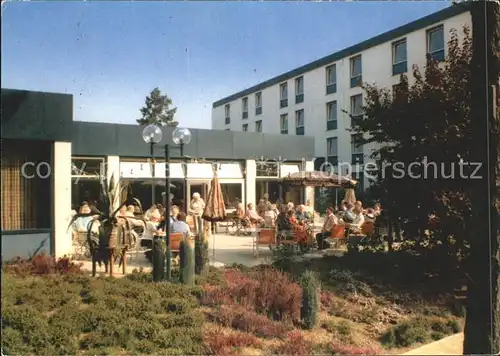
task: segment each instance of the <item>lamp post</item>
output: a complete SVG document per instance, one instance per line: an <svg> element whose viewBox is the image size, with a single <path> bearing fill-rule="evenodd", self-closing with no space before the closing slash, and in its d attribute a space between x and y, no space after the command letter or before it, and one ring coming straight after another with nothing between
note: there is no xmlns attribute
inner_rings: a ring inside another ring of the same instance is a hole
<svg viewBox="0 0 500 356"><path fill-rule="evenodd" d="M142 133L142 137L145 142L150 145L151 172L152 180L152 193L151 197L153 206L156 203L155 190L155 170L154 149L154 145L160 142L162 138L162 132L160 127L154 124L150 124L144 128Z"/></svg>
<svg viewBox="0 0 500 356"><path fill-rule="evenodd" d="M167 280L171 280L171 260L170 231L170 212L171 208L170 187L170 148L168 144L165 144L165 182L166 212L165 221L166 261L166 276ZM175 145L178 145L180 149L180 154L182 158L184 154L183 149L185 144L189 144L192 138L190 130L186 128L176 128L172 133L172 139ZM186 191L186 178L184 178L184 196Z"/></svg>

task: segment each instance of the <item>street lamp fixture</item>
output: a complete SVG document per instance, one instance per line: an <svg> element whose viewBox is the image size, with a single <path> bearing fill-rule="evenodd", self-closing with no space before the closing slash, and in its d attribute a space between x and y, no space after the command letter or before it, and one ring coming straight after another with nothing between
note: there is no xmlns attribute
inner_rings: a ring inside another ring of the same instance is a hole
<svg viewBox="0 0 500 356"><path fill-rule="evenodd" d="M183 156L183 148L184 144L188 144L190 143L192 138L191 131L187 128L176 128L172 133L172 139L174 143L175 144L180 146L180 152L182 158Z"/></svg>
<svg viewBox="0 0 500 356"><path fill-rule="evenodd" d="M159 143L162 139L162 132L161 128L157 125L153 124L149 124L144 128L142 133L142 137L145 142L150 145L151 174L152 176L152 205L156 204L155 187L155 170L154 149L154 145Z"/></svg>

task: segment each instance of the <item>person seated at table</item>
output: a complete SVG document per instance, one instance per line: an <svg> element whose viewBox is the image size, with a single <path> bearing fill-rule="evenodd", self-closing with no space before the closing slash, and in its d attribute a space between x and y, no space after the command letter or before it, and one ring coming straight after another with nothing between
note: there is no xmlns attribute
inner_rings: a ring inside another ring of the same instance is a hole
<svg viewBox="0 0 500 356"><path fill-rule="evenodd" d="M293 210L294 208L294 204L293 202L289 202L287 205L287 209L289 210Z"/></svg>
<svg viewBox="0 0 500 356"><path fill-rule="evenodd" d="M247 206L247 210L246 215L249 219L251 223L258 223L260 224L264 222L264 220L257 212L254 208L253 204L251 203L250 202Z"/></svg>
<svg viewBox="0 0 500 356"><path fill-rule="evenodd" d="M171 223L172 223L176 221L178 216L180 212L180 210L178 206L174 205L171 208L171 215L170 213Z"/></svg>
<svg viewBox="0 0 500 356"><path fill-rule="evenodd" d="M151 211L150 216L150 220L146 222L146 226L145 227L143 237L145 239L153 239L155 235L156 236L164 234L163 233L163 229L159 228L161 216L158 210L159 209L155 209Z"/></svg>
<svg viewBox="0 0 500 356"><path fill-rule="evenodd" d="M243 203L238 203L236 210L236 217L237 215L238 219L243 220L245 217L245 212L243 207Z"/></svg>
<svg viewBox="0 0 500 356"><path fill-rule="evenodd" d="M260 199L258 204L256 210L259 216L264 217L265 213L267 210L267 205L265 199Z"/></svg>
<svg viewBox="0 0 500 356"><path fill-rule="evenodd" d="M331 235L332 230L335 225L338 224L338 219L333 213L333 209L334 208L330 207L326 209L326 216L321 232L316 235L316 239L318 246L318 250L322 250L330 247L330 244L326 241Z"/></svg>
<svg viewBox="0 0 500 356"><path fill-rule="evenodd" d="M176 217L171 226L171 232L176 233L183 233L186 237L190 232L190 228L186 221L187 215L183 212L179 212Z"/></svg>
<svg viewBox="0 0 500 356"><path fill-rule="evenodd" d="M355 208L354 207L353 213L355 214L355 218L353 219L352 223L349 224L349 230L352 232L356 233L360 233L361 231L361 227L365 221L364 215L361 208L359 206Z"/></svg>
<svg viewBox="0 0 500 356"><path fill-rule="evenodd" d="M299 224L298 223L298 221L296 217L296 212L293 210L288 210L287 215L289 222L293 225Z"/></svg>
<svg viewBox="0 0 500 356"><path fill-rule="evenodd" d="M374 212L374 209L370 208L368 208L364 217L366 223L367 222L372 222L374 223L376 219Z"/></svg>
<svg viewBox="0 0 500 356"><path fill-rule="evenodd" d="M267 228L273 228L275 225L275 223L277 216L276 212L271 208L273 207L269 205L268 207L267 205L267 210L264 214L264 220L266 229Z"/></svg>
<svg viewBox="0 0 500 356"><path fill-rule="evenodd" d="M301 222L306 222L310 220L311 220L311 214L309 214L305 205L300 205L299 204L298 209L296 216L297 220Z"/></svg>
<svg viewBox="0 0 500 356"><path fill-rule="evenodd" d="M84 202L83 202L81 208L80 206L79 213L82 214L89 214L89 215L85 216L81 216L79 217L73 222L72 227L75 232L87 232L91 221L92 221L94 216L90 215L92 213L88 203Z"/></svg>
<svg viewBox="0 0 500 356"><path fill-rule="evenodd" d="M288 206L282 203L281 207L281 211L278 216L276 222L278 233L288 235L286 234L291 234L293 227L288 215L289 209L288 211Z"/></svg>
<svg viewBox="0 0 500 356"><path fill-rule="evenodd" d="M346 204L346 209L342 217L343 221L349 224L353 222L356 217L356 215L353 210L354 207L353 204L349 203Z"/></svg>
<svg viewBox="0 0 500 356"><path fill-rule="evenodd" d="M275 214L276 218L279 214L279 211L276 204L271 204L271 209Z"/></svg>
<svg viewBox="0 0 500 356"><path fill-rule="evenodd" d="M381 205L378 203L377 202L374 206L374 213L375 217L379 216L381 214L382 208L381 210Z"/></svg>

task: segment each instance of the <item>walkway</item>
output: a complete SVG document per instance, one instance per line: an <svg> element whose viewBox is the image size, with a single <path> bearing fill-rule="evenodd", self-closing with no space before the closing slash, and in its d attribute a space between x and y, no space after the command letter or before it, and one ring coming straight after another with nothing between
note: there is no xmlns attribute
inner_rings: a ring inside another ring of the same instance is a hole
<svg viewBox="0 0 500 356"><path fill-rule="evenodd" d="M463 333L459 333L431 343L410 351L403 355L463 355L463 345L464 337Z"/></svg>

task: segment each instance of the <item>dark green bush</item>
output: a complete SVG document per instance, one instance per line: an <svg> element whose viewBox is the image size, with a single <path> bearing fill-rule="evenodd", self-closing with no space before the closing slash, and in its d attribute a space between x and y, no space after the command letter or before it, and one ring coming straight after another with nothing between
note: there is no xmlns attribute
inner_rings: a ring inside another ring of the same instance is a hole
<svg viewBox="0 0 500 356"><path fill-rule="evenodd" d="M321 306L320 301L320 284L318 276L315 272L309 271L305 271L299 279L300 284L302 288L302 303L300 312L301 316L301 320L303 324L306 329L310 329L314 328L317 324L318 320L318 314Z"/></svg>
<svg viewBox="0 0 500 356"><path fill-rule="evenodd" d="M381 341L386 347L407 347L412 345L415 343L423 343L432 340L438 340L448 335L454 334L461 331L461 326L457 319L433 317L427 318L423 317L419 317L395 326L382 336Z"/></svg>
<svg viewBox="0 0 500 356"><path fill-rule="evenodd" d="M138 272L130 278L91 278L83 276L62 275L38 277L29 276L25 278L8 272L2 274L2 345L4 353L13 355L22 354L52 355L69 354L81 354L98 355L123 353L132 354L204 354L202 335L203 315L197 309L197 297L201 292L200 287L187 287L177 284L165 283L153 283Z"/></svg>

